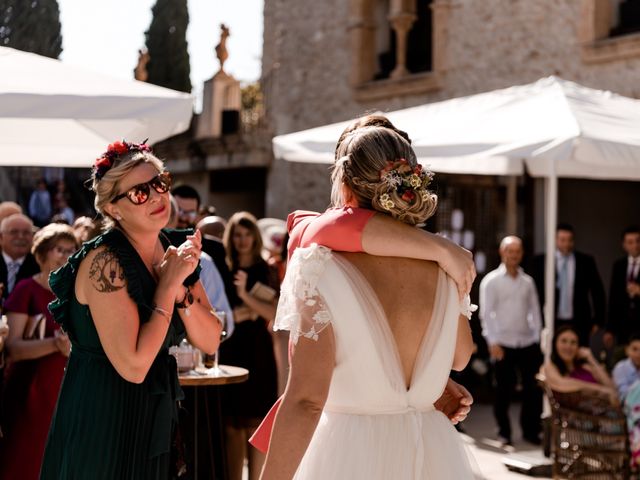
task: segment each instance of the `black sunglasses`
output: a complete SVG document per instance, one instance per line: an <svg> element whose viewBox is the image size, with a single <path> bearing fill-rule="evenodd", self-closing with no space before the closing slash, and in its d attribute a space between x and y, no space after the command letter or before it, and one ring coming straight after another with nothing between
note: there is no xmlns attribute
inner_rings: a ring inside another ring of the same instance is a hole
<svg viewBox="0 0 640 480"><path fill-rule="evenodd" d="M141 205L148 201L150 194L150 189L152 188L157 192L161 194L168 192L171 189L172 179L170 172L163 172L158 175L147 182L142 183L135 185L125 192L114 197L111 203L115 203L125 197L135 205Z"/></svg>

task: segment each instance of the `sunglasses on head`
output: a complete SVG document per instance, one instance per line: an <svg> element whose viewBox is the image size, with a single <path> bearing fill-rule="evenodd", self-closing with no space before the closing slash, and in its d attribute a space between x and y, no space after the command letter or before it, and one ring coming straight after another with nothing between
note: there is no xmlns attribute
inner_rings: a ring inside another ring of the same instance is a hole
<svg viewBox="0 0 640 480"><path fill-rule="evenodd" d="M146 182L135 185L125 192L118 195L110 202L115 203L121 199L126 197L129 201L135 205L141 205L148 201L152 188L158 193L162 194L167 192L170 190L172 182L171 174L168 172L163 172Z"/></svg>

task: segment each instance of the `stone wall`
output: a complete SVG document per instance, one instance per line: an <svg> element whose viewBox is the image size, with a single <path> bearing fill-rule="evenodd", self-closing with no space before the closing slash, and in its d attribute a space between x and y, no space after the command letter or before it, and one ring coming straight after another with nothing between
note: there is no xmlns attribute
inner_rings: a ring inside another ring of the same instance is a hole
<svg viewBox="0 0 640 480"><path fill-rule="evenodd" d="M349 20L350 0L266 0L264 10L263 80L270 124L275 134L282 134L351 118L373 110L387 111L534 81L544 76L555 75L595 88L608 89L627 96L640 97L640 54L625 55L620 58L586 62L584 58L585 39L583 33L586 25L593 20L588 17L592 5L601 0L435 0L448 11L443 52L442 89L418 95L389 97L374 101L357 102L349 78L353 55L350 49ZM279 182L268 185L267 212L273 215L289 208L318 208L328 202L326 166L275 165L271 178ZM616 51L616 42L609 42L605 48Z"/></svg>

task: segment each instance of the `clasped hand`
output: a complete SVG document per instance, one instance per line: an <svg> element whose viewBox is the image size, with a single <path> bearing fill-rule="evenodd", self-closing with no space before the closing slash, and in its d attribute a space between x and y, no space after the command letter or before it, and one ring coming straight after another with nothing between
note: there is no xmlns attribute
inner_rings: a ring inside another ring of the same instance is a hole
<svg viewBox="0 0 640 480"><path fill-rule="evenodd" d="M179 285L183 283L186 278L194 272L198 264L202 247L200 230L196 230L195 234L187 236L186 241L177 247L173 246L169 246L165 252L163 259L157 269L157 273L160 281L175 285Z"/></svg>

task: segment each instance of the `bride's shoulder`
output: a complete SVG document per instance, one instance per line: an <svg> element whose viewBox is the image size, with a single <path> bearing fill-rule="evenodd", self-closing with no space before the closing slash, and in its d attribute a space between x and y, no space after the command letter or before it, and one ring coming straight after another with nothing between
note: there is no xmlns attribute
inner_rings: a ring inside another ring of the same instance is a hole
<svg viewBox="0 0 640 480"><path fill-rule="evenodd" d="M293 276L315 283L323 274L328 262L333 256L332 251L326 247L315 244L305 247L297 247L287 265L287 274Z"/></svg>
<svg viewBox="0 0 640 480"><path fill-rule="evenodd" d="M332 251L327 247L314 243L309 246L296 248L290 260L291 263L296 262L302 262L306 263L317 262L325 262L333 256Z"/></svg>

